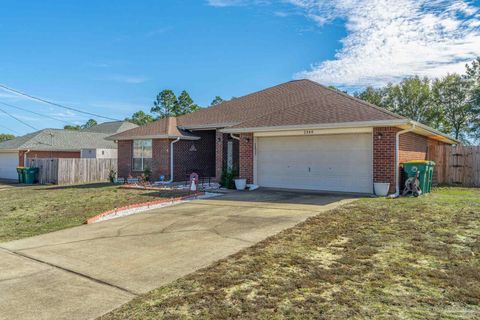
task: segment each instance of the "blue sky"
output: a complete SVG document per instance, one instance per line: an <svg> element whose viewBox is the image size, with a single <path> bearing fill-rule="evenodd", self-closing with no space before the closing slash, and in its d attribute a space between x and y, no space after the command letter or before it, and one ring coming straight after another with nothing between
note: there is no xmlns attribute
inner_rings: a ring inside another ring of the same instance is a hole
<svg viewBox="0 0 480 320"><path fill-rule="evenodd" d="M342 0L338 1L294 0L277 1L259 0L135 1L2 1L0 13L0 83L25 92L87 111L122 119L141 109L148 111L156 94L162 89L187 90L198 104L207 106L216 94L226 98L242 95L296 78L305 78L354 90L369 85L379 85L415 74L433 76L460 71L465 62L480 54L480 18L478 1L429 1L397 0L394 5L387 0ZM28 100L0 90L0 101L75 123L85 123L87 116ZM36 128L62 127L65 123L44 118L0 104L1 108ZM9 132L6 128L14 129L17 134L24 134L33 130L6 115L0 114L0 132Z"/></svg>

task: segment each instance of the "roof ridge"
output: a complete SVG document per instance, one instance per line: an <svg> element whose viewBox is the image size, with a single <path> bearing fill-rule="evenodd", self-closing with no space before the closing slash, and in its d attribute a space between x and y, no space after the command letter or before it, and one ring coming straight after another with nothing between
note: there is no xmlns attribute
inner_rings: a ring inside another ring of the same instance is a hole
<svg viewBox="0 0 480 320"><path fill-rule="evenodd" d="M341 91L334 89L330 88L312 80L308 79L301 79L310 82L327 90L340 95L348 98L354 101L358 102L375 109L383 112L389 115L391 115L399 118L400 119L409 119L388 110L384 108L380 107L368 102L350 95Z"/></svg>
<svg viewBox="0 0 480 320"><path fill-rule="evenodd" d="M203 111L209 109L216 109L222 106L223 104L232 102L233 101L239 99L241 99L254 95L273 89L292 82L300 81L302 80L291 80L289 81L280 83L273 86L262 89L261 90L246 94L245 95L228 100L226 100L216 105L204 107L199 110L196 111L191 113L178 116L177 118L181 118L187 116L192 115L199 111Z"/></svg>

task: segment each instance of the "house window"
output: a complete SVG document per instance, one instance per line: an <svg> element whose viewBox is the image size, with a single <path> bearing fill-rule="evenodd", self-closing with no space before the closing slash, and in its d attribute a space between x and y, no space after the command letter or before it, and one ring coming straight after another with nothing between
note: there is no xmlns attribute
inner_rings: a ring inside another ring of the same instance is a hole
<svg viewBox="0 0 480 320"><path fill-rule="evenodd" d="M147 168L151 169L152 159L152 140L133 140L133 171L143 171Z"/></svg>

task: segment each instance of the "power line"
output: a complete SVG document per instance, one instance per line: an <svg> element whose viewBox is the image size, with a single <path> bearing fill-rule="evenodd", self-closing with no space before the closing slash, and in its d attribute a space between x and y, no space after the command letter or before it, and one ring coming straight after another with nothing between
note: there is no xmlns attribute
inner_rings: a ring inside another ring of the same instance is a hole
<svg viewBox="0 0 480 320"><path fill-rule="evenodd" d="M17 134L21 135L18 131L11 129L2 125L0 125L0 127L13 132Z"/></svg>
<svg viewBox="0 0 480 320"><path fill-rule="evenodd" d="M53 102L40 98L36 97L20 91L8 87L2 84L0 84L0 88L2 88L18 95L24 96L29 98L35 100L55 106L66 109L84 114L114 121L121 121L121 120L103 116L96 114L84 111L78 109Z"/></svg>
<svg viewBox="0 0 480 320"><path fill-rule="evenodd" d="M30 125L22 120L19 119L11 114L7 112L2 109L0 109L0 112L2 112L6 114L12 118L25 125L37 131L38 129Z"/></svg>
<svg viewBox="0 0 480 320"><path fill-rule="evenodd" d="M53 117L43 114L39 113L23 108L7 103L3 102L0 102L0 104L10 107L27 112L40 116L54 120L68 124L73 124L74 126L74 123Z"/></svg>

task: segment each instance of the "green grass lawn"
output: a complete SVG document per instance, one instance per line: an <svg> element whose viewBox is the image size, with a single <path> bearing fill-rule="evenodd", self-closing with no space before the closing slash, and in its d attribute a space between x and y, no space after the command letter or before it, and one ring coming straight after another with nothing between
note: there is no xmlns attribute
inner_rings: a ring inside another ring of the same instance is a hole
<svg viewBox="0 0 480 320"><path fill-rule="evenodd" d="M104 211L131 204L156 200L161 197L171 197L172 193L166 192L162 193L142 190L127 190L108 184L87 184L71 186L47 186L11 187L0 190L0 243L7 241L23 238L80 225L87 219Z"/></svg>
<svg viewBox="0 0 480 320"><path fill-rule="evenodd" d="M441 188L419 198L381 199L363 199L329 212L323 213L241 252L138 298L102 317L102 319L317 319L377 318L384 319L480 319L480 189Z"/></svg>

